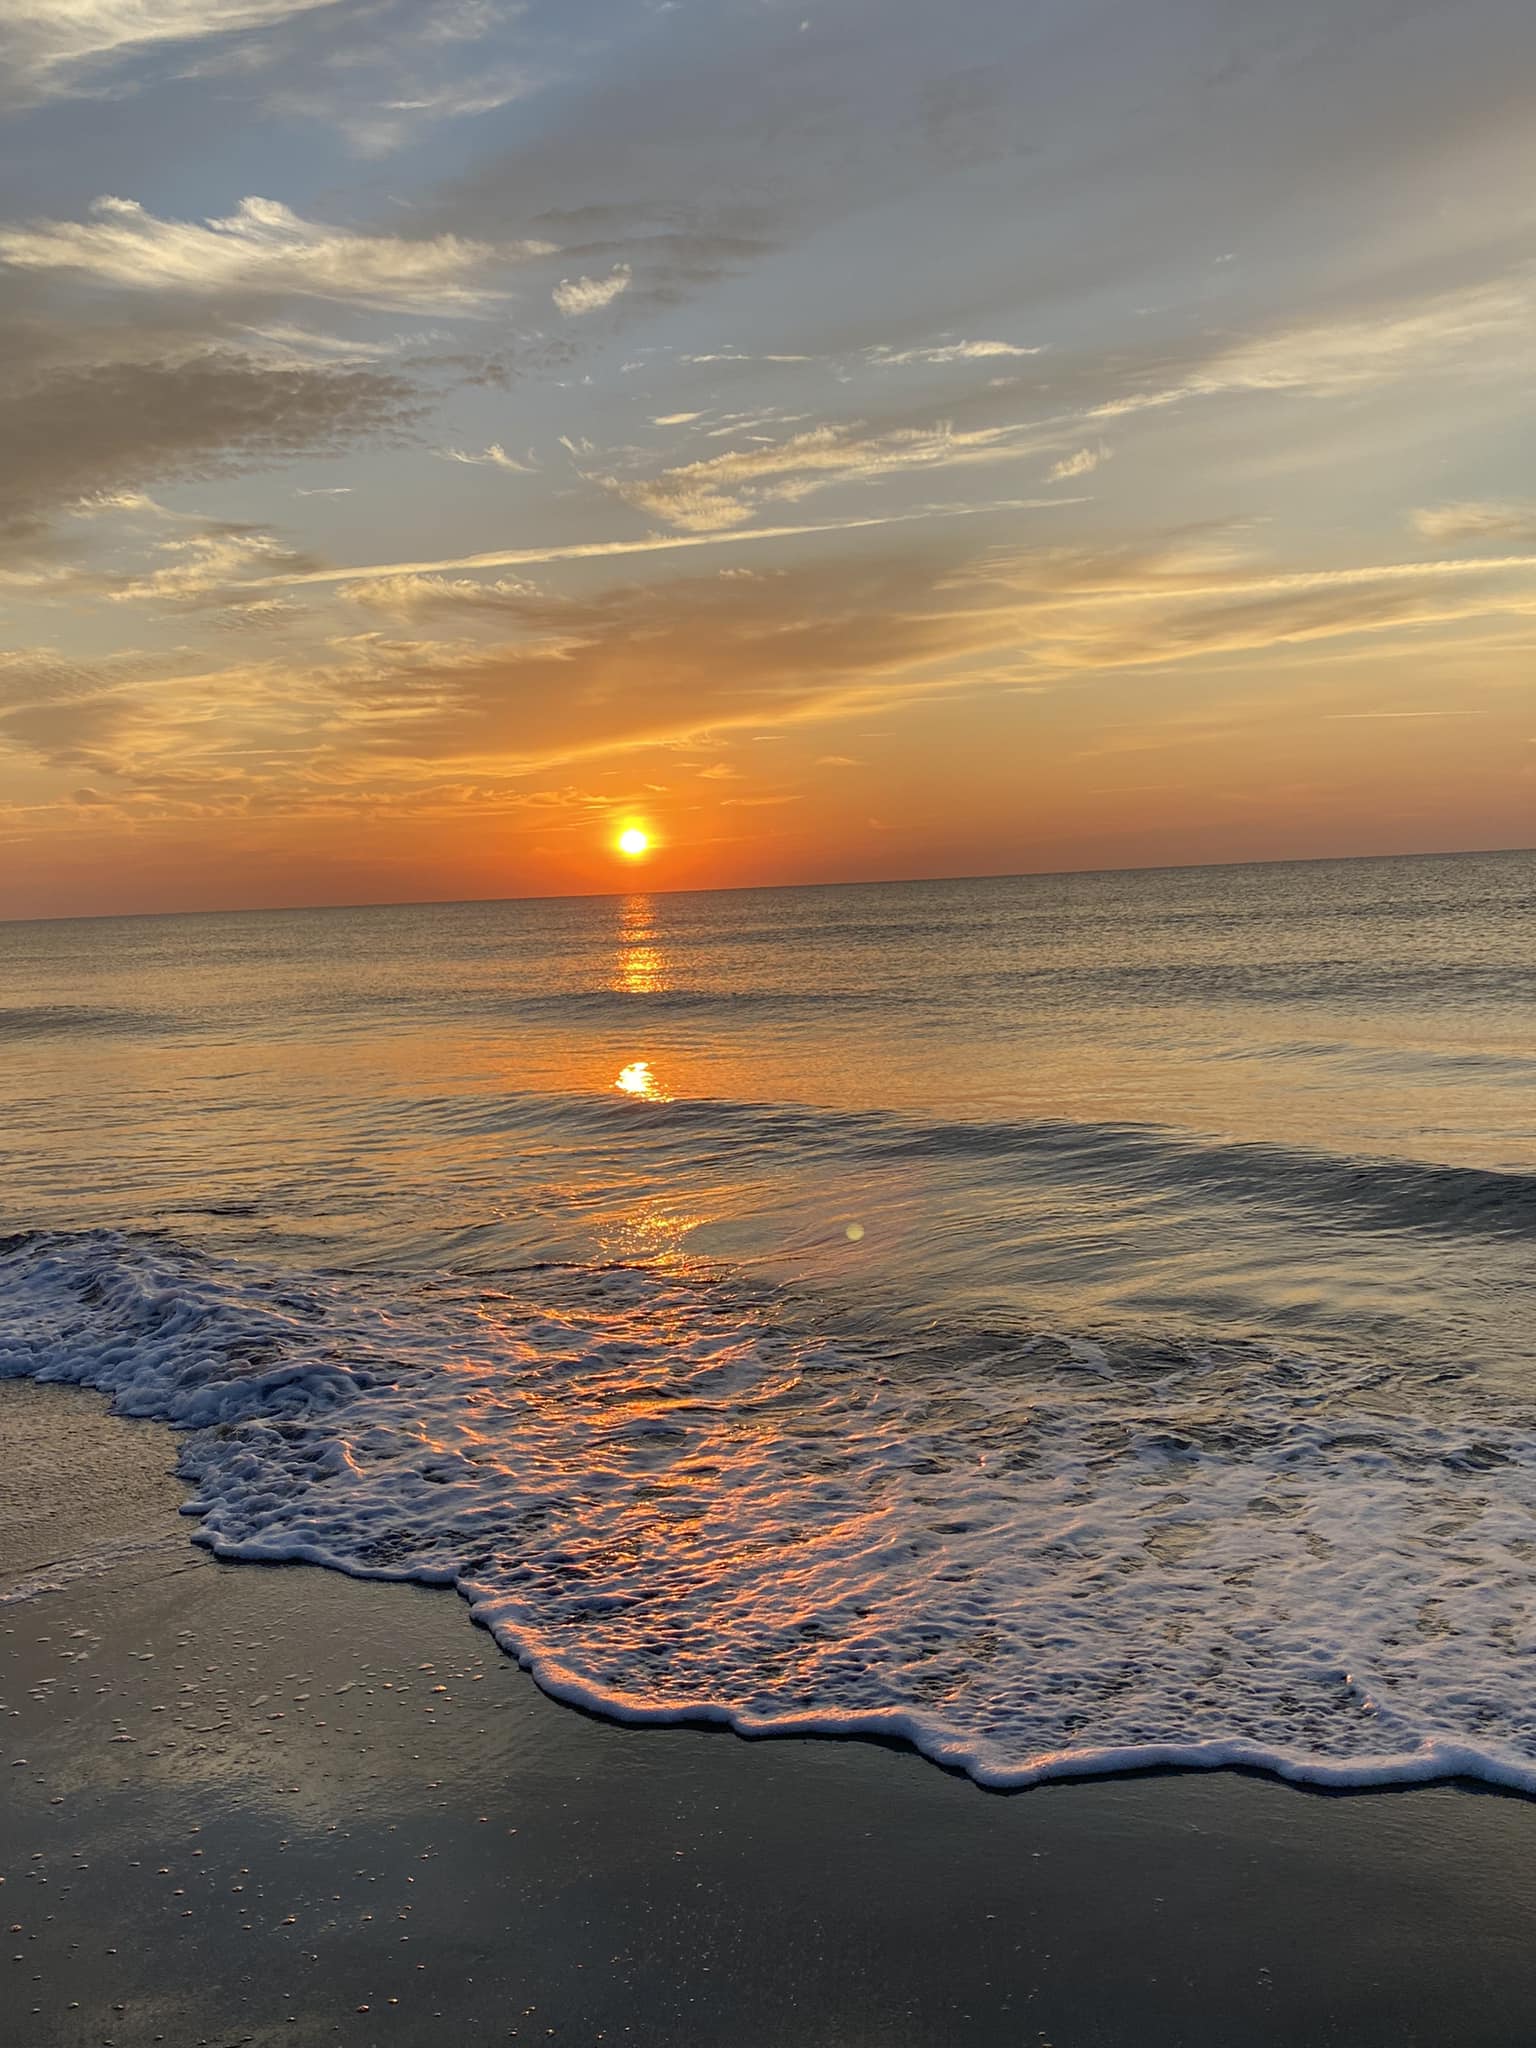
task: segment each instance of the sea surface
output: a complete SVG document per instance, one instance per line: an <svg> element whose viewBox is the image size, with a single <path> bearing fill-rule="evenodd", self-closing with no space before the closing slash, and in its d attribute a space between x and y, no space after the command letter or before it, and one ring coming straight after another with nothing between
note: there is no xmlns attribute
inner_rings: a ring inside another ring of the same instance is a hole
<svg viewBox="0 0 1536 2048"><path fill-rule="evenodd" d="M1248 1763L1316 1784L1359 1785L1460 1774L1536 1791L1536 854L1505 854L852 887L0 925L0 1376L82 1383L180 1429L193 1537L228 1558L292 1559L451 1587L550 1693L618 1718L896 1736L991 1786L1160 1763ZM87 1528L45 1583L104 1562Z"/></svg>

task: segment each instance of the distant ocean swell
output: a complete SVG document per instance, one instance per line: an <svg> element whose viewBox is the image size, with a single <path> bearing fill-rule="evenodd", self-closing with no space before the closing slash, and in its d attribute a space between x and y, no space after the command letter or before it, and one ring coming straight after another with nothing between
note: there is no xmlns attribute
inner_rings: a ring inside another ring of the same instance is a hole
<svg viewBox="0 0 1536 2048"><path fill-rule="evenodd" d="M302 1559L351 1573L452 1586L548 1692L628 1721L718 1720L745 1732L895 1735L990 1786L1154 1765L1248 1764L1313 1784L1366 1785L1463 1774L1536 1793L1536 1415L1379 1359L1350 1364L1157 1332L1140 1344L1042 1328L977 1351L901 1335L836 1344L798 1327L785 1303L697 1276L619 1266L522 1273L497 1289L445 1275L410 1281L264 1270L161 1237L105 1232L22 1233L0 1241L0 1374L87 1385L181 1429L197 1539L227 1558Z"/></svg>

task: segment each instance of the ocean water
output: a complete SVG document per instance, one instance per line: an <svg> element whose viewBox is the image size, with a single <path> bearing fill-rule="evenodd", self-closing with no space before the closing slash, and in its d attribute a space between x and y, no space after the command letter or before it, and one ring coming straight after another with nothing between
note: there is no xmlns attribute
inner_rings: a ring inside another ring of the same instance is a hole
<svg viewBox="0 0 1536 2048"><path fill-rule="evenodd" d="M1463 1773L1536 1791L1536 1401L1532 1317L1536 1179L1536 854L1507 854L1048 878L0 926L0 1375L84 1384L180 1429L193 1539L230 1558L291 1559L452 1587L549 1692L623 1719L896 1735L991 1786L1166 1762L1255 1764L1311 1783L1368 1784Z"/></svg>

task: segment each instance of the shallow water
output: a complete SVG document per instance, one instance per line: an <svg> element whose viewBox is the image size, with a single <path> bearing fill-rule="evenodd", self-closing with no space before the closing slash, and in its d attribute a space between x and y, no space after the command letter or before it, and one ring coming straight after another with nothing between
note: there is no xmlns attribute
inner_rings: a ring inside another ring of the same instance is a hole
<svg viewBox="0 0 1536 2048"><path fill-rule="evenodd" d="M202 1538L227 1555L305 1556L353 1571L453 1583L550 1690L624 1716L896 1732L993 1784L1171 1758L1252 1761L1327 1783L1467 1772L1536 1787L1536 1723L1528 1681L1536 1574L1536 1397L1530 1380L1530 1242L1536 1207L1536 856L1505 855L1002 881L0 927L4 1223L0 1373L84 1381L184 1427Z"/></svg>

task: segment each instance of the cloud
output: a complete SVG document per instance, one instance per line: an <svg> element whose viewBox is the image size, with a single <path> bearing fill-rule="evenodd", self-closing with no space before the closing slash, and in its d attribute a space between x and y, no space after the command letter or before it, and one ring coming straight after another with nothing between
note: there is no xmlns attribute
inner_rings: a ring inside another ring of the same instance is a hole
<svg viewBox="0 0 1536 2048"><path fill-rule="evenodd" d="M384 103L385 112L425 113L450 118L460 118L495 111L526 95L534 88L524 71L513 69L478 78L449 81L416 96L390 100Z"/></svg>
<svg viewBox="0 0 1536 2048"><path fill-rule="evenodd" d="M498 612L524 636L490 648L361 638L334 684L352 703L353 732L371 745L439 758L503 757L523 765L877 709L921 695L991 687L989 678L1054 680L1412 628L1429 621L1468 620L1501 610L1536 616L1536 556L1513 558L1479 576L1463 563L1385 563L1352 570L1273 571L1257 565L1193 567L1190 550L1169 543L1137 557L1048 551L967 566L946 550L891 554L866 563L804 561L760 583L693 576L647 589L626 584L579 598L440 585L399 591L399 615L469 620ZM858 767L852 757L832 755L821 766Z"/></svg>
<svg viewBox="0 0 1536 2048"><path fill-rule="evenodd" d="M667 470L652 478L633 480L611 475L601 479L619 498L678 527L696 531L716 531L747 523L763 504L796 502L818 490L896 474L1004 462L1039 448L1038 432L1028 426L1008 425L963 430L943 421L931 426L870 433L858 423L817 427L775 444L739 449Z"/></svg>
<svg viewBox="0 0 1536 2048"><path fill-rule="evenodd" d="M46 765L96 772L101 765L97 750L120 741L135 723L134 687L142 682L146 671L142 659L130 654L99 662L78 662L47 646L0 653L0 748L32 756Z"/></svg>
<svg viewBox="0 0 1536 2048"><path fill-rule="evenodd" d="M436 452L444 459L467 465L497 467L510 471L525 474L537 473L539 465L530 458L523 461L513 457L498 443L492 443L479 453L453 447L446 447Z"/></svg>
<svg viewBox="0 0 1536 2048"><path fill-rule="evenodd" d="M866 351L867 359L873 364L889 367L914 365L946 365L950 363L1012 357L1017 358L1034 356L1043 352L1042 345L1024 346L999 341L975 340L898 351L887 347L876 347Z"/></svg>
<svg viewBox="0 0 1536 2048"><path fill-rule="evenodd" d="M256 810L358 814L362 791L388 789L393 808L438 802L446 771L487 792L563 763L658 744L709 745L703 777L718 782L723 737L868 714L942 695L1086 678L1243 649L1250 652L1506 609L1536 617L1536 555L1495 565L1386 563L1349 570L1278 571L1174 540L1140 553L1049 550L967 561L959 527L942 546L926 533L907 550L843 558L817 552L763 578L673 577L648 587L626 582L562 597L515 580L404 574L349 586L346 597L393 627L341 635L307 661L293 654L205 673L121 667L111 674L46 658L0 663L0 737L99 791L244 816ZM218 550L275 547L271 535L205 533L164 554L163 601L190 601L227 566ZM1341 701L1331 683L1323 715L1374 708ZM853 756L820 756L824 770L857 769Z"/></svg>
<svg viewBox="0 0 1536 2048"><path fill-rule="evenodd" d="M237 587L254 571L294 573L314 566L312 557L292 550L270 533L226 523L160 542L158 553L171 559L146 575L108 586L107 595L119 602L155 602L191 606L227 603L237 598Z"/></svg>
<svg viewBox="0 0 1536 2048"><path fill-rule="evenodd" d="M1108 459L1109 450L1101 444L1095 448L1084 447L1056 462L1048 473L1050 481L1062 481L1092 473L1104 461Z"/></svg>
<svg viewBox="0 0 1536 2048"><path fill-rule="evenodd" d="M1475 361L1481 376L1521 369L1536 315L1536 271L1524 265L1477 285L1393 300L1235 339L1189 356L1177 381L1141 381L1139 388L1085 406L1075 417L1084 424L1173 407L1192 400L1247 394L1292 394L1322 399L1351 397L1417 376L1431 375L1459 362Z"/></svg>
<svg viewBox="0 0 1536 2048"><path fill-rule="evenodd" d="M74 517L93 518L118 513L148 513L164 517L164 508L145 492L133 489L94 491L69 508Z"/></svg>
<svg viewBox="0 0 1536 2048"><path fill-rule="evenodd" d="M972 588L995 578L1003 593L990 614L1016 634L1035 673L1042 677L1176 664L1218 655L1251 654L1349 636L1389 633L1504 614L1536 616L1536 554L1465 560L1367 564L1343 569L1274 570L1250 566L1199 566L1174 547L1120 560L1052 552L992 562L957 579ZM969 614L978 627L984 612Z"/></svg>
<svg viewBox="0 0 1536 2048"><path fill-rule="evenodd" d="M1282 330L1273 335L1242 342L1221 353L1202 382L1215 389L1266 391L1304 390L1319 395L1341 395L1435 366L1475 350L1487 366L1490 346L1502 336L1523 352L1536 306L1536 274L1523 269L1508 276L1398 304L1388 304Z"/></svg>
<svg viewBox="0 0 1536 2048"><path fill-rule="evenodd" d="M757 363L800 364L812 361L812 357L803 353L750 353L732 347L712 352L684 355L681 360L689 366L704 366L720 364L752 364Z"/></svg>
<svg viewBox="0 0 1536 2048"><path fill-rule="evenodd" d="M406 573L381 575L349 583L343 593L350 602L402 621L414 621L436 615L464 619L475 615L500 621L529 618L541 594L534 584L505 577L492 582L469 578L451 579L435 575Z"/></svg>
<svg viewBox="0 0 1536 2048"><path fill-rule="evenodd" d="M72 703L101 694L107 686L104 671L98 666L73 660L49 648L0 652L0 711Z"/></svg>
<svg viewBox="0 0 1536 2048"><path fill-rule="evenodd" d="M399 376L362 365L272 364L238 348L172 331L117 328L59 330L11 325L0 337L14 368L0 391L0 541L16 551L48 545L47 517L92 503L126 509L155 481L228 473L297 456L329 453L364 437L397 437L416 419L422 400Z"/></svg>
<svg viewBox="0 0 1536 2048"><path fill-rule="evenodd" d="M633 281L633 272L630 264L619 264L603 280L582 276L575 279L562 279L553 289L551 295L556 307L564 314L575 317L604 309L628 289Z"/></svg>
<svg viewBox="0 0 1536 2048"><path fill-rule="evenodd" d="M94 202L87 222L49 221L0 229L0 262L18 270L63 272L128 290L177 292L203 298L245 294L297 295L346 302L377 310L475 311L498 295L480 280L493 262L551 252L545 243L493 246L447 234L419 239L351 231L307 221L279 202L252 196L241 201L234 214L198 222L161 219L131 200L107 196Z"/></svg>
<svg viewBox="0 0 1536 2048"><path fill-rule="evenodd" d="M529 23L515 0L367 0L0 0L0 105L24 107L72 96L123 99L148 85L172 79L187 93L212 82L226 109L253 93L267 115L318 121L356 153L375 157L395 147L423 122L484 116L538 89L543 67L529 67ZM516 21L517 52L479 47Z"/></svg>
<svg viewBox="0 0 1536 2048"><path fill-rule="evenodd" d="M916 553L864 564L812 561L761 583L721 582L715 575L675 579L653 588L622 585L570 600L512 592L505 610L530 636L487 648L362 636L338 646L335 665L320 678L339 702L346 745L418 760L494 763L508 771L665 740L695 740L746 727L825 716L860 704L871 689L900 689L900 678L944 650L951 634L945 607L932 602L942 563ZM472 594L417 587L396 594L447 618L458 601L472 617L479 603Z"/></svg>
<svg viewBox="0 0 1536 2048"><path fill-rule="evenodd" d="M7 0L0 13L6 40L5 96L15 102L46 98L82 88L101 66L152 46L205 40L270 28L297 17L327 11L335 0Z"/></svg>
<svg viewBox="0 0 1536 2048"><path fill-rule="evenodd" d="M1480 541L1492 540L1508 544L1536 544L1536 504L1524 502L1463 501L1415 511L1412 522L1421 534L1434 542Z"/></svg>

